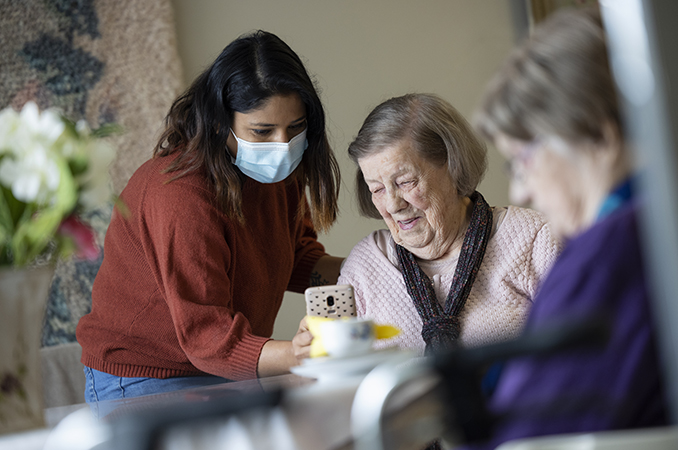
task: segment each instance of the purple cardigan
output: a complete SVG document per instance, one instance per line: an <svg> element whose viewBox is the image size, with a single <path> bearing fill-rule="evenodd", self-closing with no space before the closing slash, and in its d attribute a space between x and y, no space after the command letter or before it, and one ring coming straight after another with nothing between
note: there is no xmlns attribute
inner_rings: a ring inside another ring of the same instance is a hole
<svg viewBox="0 0 678 450"><path fill-rule="evenodd" d="M612 334L605 348L565 352L547 357L527 357L507 362L489 406L497 414L508 414L496 429L493 441L471 448L493 448L505 441L530 436L668 425L668 417L660 371L660 365L642 260L641 244L636 220L637 204L629 203L595 224L585 232L569 241L544 282L528 318L527 329L541 329L549 324L604 314L612 321Z"/></svg>

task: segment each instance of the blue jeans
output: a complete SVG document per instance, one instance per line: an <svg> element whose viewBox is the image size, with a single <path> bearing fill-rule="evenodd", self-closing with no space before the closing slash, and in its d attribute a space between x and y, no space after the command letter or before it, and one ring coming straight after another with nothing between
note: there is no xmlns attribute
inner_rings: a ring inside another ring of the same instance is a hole
<svg viewBox="0 0 678 450"><path fill-rule="evenodd" d="M143 377L121 377L95 370L85 366L84 371L86 379L85 394L85 399L97 419L102 418L125 402L116 402L112 405L107 404L99 405L101 401L128 399L147 395L170 392L191 388L207 386L229 382L230 380L215 376L203 376L177 377L162 379Z"/></svg>

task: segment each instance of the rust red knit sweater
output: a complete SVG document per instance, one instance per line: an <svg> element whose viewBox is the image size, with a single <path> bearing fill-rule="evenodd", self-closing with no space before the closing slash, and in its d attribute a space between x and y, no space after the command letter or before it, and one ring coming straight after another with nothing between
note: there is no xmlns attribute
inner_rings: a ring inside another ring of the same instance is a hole
<svg viewBox="0 0 678 450"><path fill-rule="evenodd" d="M255 378L258 358L263 345L270 337L285 289L301 293L308 285L311 271L324 252L308 219L296 220L297 207L305 198L300 185L284 183L262 184L248 178L243 185L243 207L247 225L243 227L225 217L215 206L215 198L203 175L193 174L168 183L170 175L160 173L172 157L149 160L135 172L120 197L131 213L127 219L116 208L106 235L103 263L94 282L92 311L81 319L77 328L77 338L83 349L82 362L91 368L118 376L163 378L208 373L234 380Z"/></svg>

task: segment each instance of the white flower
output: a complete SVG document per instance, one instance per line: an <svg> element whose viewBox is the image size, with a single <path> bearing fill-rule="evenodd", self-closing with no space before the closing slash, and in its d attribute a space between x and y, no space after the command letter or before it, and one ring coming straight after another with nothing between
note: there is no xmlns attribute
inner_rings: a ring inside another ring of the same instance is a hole
<svg viewBox="0 0 678 450"><path fill-rule="evenodd" d="M87 137L91 135L91 129L88 123L84 120L79 120L76 124L76 130L80 136L84 136Z"/></svg>
<svg viewBox="0 0 678 450"><path fill-rule="evenodd" d="M17 113L10 107L0 112L0 158L0 183L11 190L16 199L23 202L49 203L59 184L60 177L58 165L55 159L59 157L54 151L53 147L66 128L57 111L49 110L40 113L36 104L28 101L24 106L21 112Z"/></svg>
<svg viewBox="0 0 678 450"><path fill-rule="evenodd" d="M28 203L33 202L44 204L49 202L59 186L60 176L58 165L48 150L40 145L36 144L25 150L21 158L5 157L0 163L0 183L6 187L11 189L12 193L17 200Z"/></svg>
<svg viewBox="0 0 678 450"><path fill-rule="evenodd" d="M29 134L33 139L44 140L46 145L51 145L59 138L64 130L65 126L58 112L53 109L47 109L41 113L35 103L31 101L25 104L20 114L21 126L21 130Z"/></svg>

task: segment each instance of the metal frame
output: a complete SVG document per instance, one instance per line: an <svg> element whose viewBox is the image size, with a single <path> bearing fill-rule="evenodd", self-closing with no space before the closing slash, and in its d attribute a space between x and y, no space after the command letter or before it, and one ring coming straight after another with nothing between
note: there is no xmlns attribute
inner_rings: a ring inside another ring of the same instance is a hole
<svg viewBox="0 0 678 450"><path fill-rule="evenodd" d="M675 53L675 44L678 40L678 28L675 21L678 16L678 3L674 0L600 0L601 11L608 36L610 59L622 103L629 137L642 168L639 182L644 202L641 219L642 238L646 251L646 261L660 348L662 354L671 415L674 423L678 417L678 328L675 324L678 320L678 153L676 149L678 126L678 60ZM672 82L673 90L668 88Z"/></svg>

